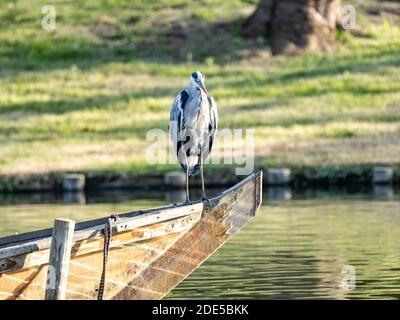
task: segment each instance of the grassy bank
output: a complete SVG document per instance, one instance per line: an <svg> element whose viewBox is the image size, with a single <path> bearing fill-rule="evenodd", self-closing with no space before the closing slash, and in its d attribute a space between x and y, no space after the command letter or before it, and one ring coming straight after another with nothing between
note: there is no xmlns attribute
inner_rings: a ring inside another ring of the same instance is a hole
<svg viewBox="0 0 400 320"><path fill-rule="evenodd" d="M240 38L240 23L254 8L255 1L237 1L205 0L194 3L180 0L150 1L139 0L77 1L53 1L57 14L57 30L50 32L43 30L41 25L43 1L18 0L2 2L0 14L0 174L4 176L22 176L73 171L94 173L119 172L145 174L177 169L177 165L149 165L144 151L149 144L146 140L147 130L154 128L167 129L170 105L179 88L185 86L191 72L200 68L207 76L207 85L219 105L221 128L255 128L256 167L289 166L300 172L315 172L328 176L367 170L376 164L400 165L400 29L395 16L385 13L370 16L360 9L358 23L362 26L357 34L339 33L337 52L321 55L305 54L296 58L271 57L268 52L268 43L263 39L248 41ZM368 6L376 6L375 1L368 1Z"/></svg>

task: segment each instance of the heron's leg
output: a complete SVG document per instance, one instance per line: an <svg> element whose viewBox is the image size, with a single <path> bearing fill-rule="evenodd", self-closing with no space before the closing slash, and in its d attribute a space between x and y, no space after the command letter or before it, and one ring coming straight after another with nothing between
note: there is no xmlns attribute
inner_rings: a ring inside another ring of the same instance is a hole
<svg viewBox="0 0 400 320"><path fill-rule="evenodd" d="M201 161L200 166L201 179L202 189L202 200L203 200L207 199L206 195L205 190L204 175L203 168L204 167L202 162Z"/></svg>
<svg viewBox="0 0 400 320"><path fill-rule="evenodd" d="M204 176L204 162L203 164L202 156L200 156L200 172L201 176L202 190L202 201L206 201L210 206L210 202L207 196L206 195L205 189Z"/></svg>
<svg viewBox="0 0 400 320"><path fill-rule="evenodd" d="M189 168L187 158L186 152L184 152L185 156L186 170L185 169L186 179L186 200L184 204L186 205L191 203L189 196Z"/></svg>
<svg viewBox="0 0 400 320"><path fill-rule="evenodd" d="M186 171L185 169L186 173L186 200L184 204L191 204L191 202L189 196L189 169L187 165L186 167Z"/></svg>

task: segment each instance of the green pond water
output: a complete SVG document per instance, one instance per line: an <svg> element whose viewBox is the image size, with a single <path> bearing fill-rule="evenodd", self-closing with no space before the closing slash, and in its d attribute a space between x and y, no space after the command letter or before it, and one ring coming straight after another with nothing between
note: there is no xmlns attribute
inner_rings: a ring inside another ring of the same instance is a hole
<svg viewBox="0 0 400 320"><path fill-rule="evenodd" d="M310 192L294 193L288 190L269 191L265 193L262 208L254 219L166 297L168 299L206 298L222 299L316 299L400 299L400 193L391 189L381 189L364 193ZM0 195L0 237L42 228L51 227L54 217L63 217L82 221L115 213L163 205L175 200L177 194L151 193L133 193L126 192L66 197L49 195Z"/></svg>

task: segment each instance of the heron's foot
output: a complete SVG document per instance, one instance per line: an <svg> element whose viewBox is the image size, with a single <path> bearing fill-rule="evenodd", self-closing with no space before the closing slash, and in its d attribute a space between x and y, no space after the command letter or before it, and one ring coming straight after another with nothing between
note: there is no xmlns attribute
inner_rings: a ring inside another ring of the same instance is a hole
<svg viewBox="0 0 400 320"><path fill-rule="evenodd" d="M187 200L182 204L185 205L191 205L192 203L193 202L189 199L185 199Z"/></svg>
<svg viewBox="0 0 400 320"><path fill-rule="evenodd" d="M202 202L207 204L207 206L211 207L211 201L204 195L203 195L201 200Z"/></svg>

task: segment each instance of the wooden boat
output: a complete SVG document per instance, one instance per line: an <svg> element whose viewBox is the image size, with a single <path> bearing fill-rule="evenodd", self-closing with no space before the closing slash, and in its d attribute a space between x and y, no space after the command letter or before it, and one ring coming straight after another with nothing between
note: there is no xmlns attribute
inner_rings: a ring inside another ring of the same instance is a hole
<svg viewBox="0 0 400 320"><path fill-rule="evenodd" d="M149 210L120 214L120 220L113 224L107 267L107 274L104 292L104 299L159 299L163 297L193 271L254 216L262 202L262 171L252 174L236 185L210 200L210 204L196 203L187 206L173 205ZM39 231L7 237L0 239L0 299L44 299L45 293L52 229ZM104 227L107 218L75 224L66 291L66 299L96 299L103 266Z"/></svg>

